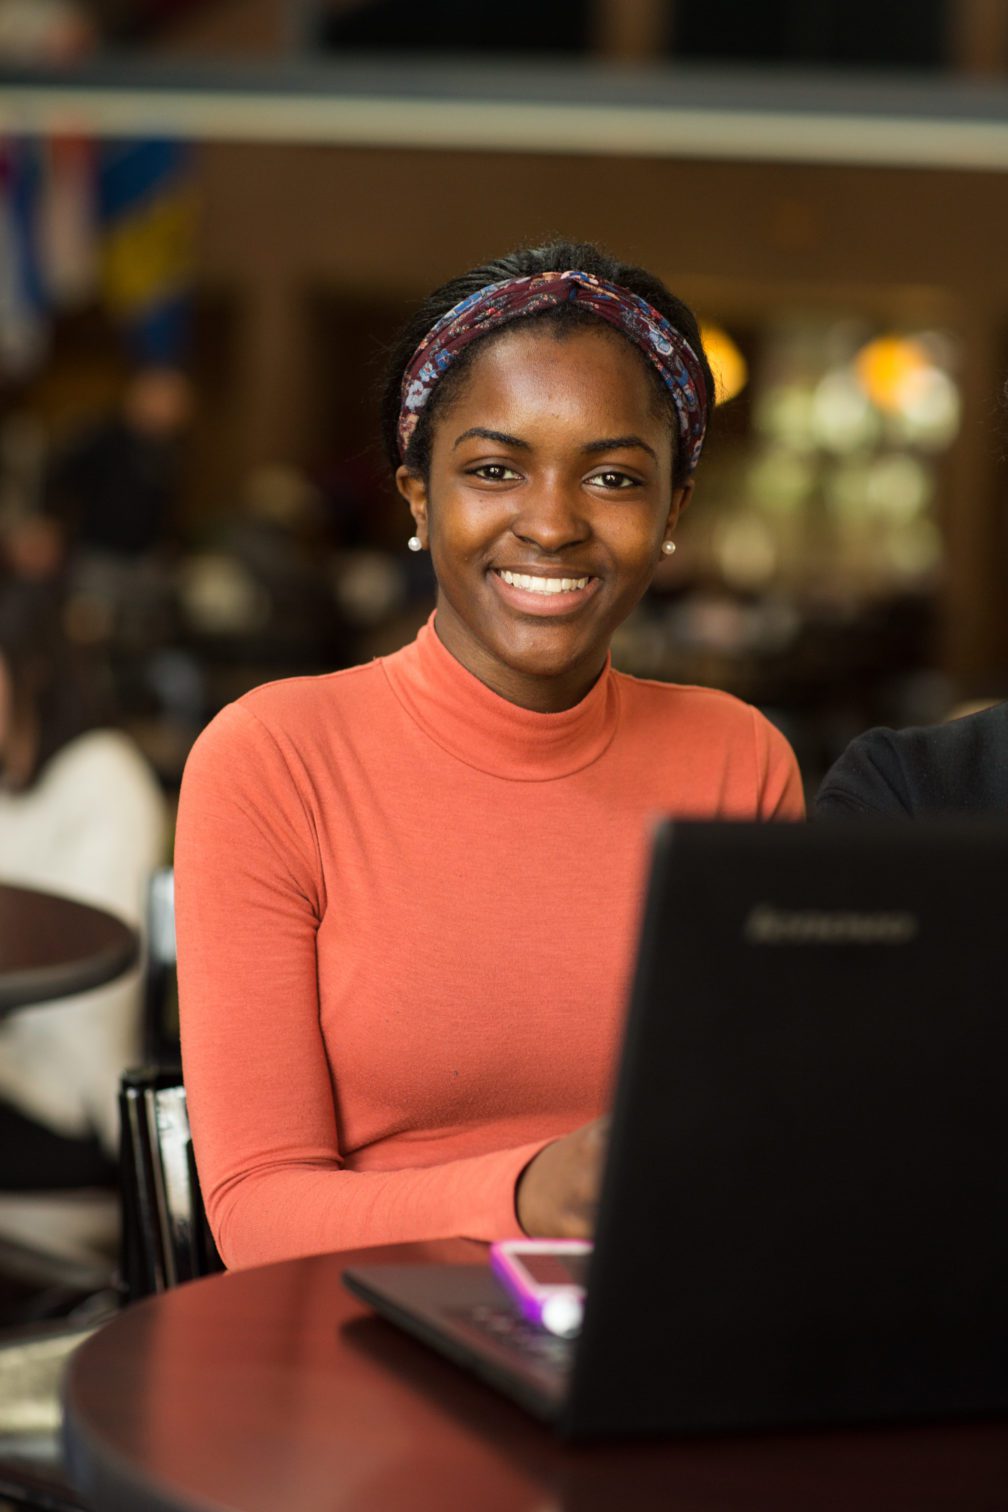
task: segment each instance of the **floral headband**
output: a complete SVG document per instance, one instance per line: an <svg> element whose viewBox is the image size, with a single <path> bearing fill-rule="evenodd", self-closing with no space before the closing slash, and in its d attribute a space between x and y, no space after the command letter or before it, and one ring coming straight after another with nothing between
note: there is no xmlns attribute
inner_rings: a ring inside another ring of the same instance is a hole
<svg viewBox="0 0 1008 1512"><path fill-rule="evenodd" d="M690 472L695 469L702 449L708 418L708 395L703 370L692 347L661 313L640 296L619 285L579 270L543 273L492 283L468 296L440 317L418 346L403 374L397 432L400 456L404 458L424 407L439 380L471 341L515 319L570 302L584 307L626 334L654 366L671 395L678 419L679 440Z"/></svg>

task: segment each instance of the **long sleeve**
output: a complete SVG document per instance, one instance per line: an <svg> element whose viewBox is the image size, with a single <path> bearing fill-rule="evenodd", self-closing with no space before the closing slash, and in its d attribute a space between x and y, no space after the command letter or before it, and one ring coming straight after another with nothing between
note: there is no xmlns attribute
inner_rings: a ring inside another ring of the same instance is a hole
<svg viewBox="0 0 1008 1512"><path fill-rule="evenodd" d="M251 712L235 704L208 726L190 757L182 788L175 852L180 998L184 1064L194 1142L210 1222L226 1264L240 1267L286 1256L366 1245L449 1236L489 1239L520 1233L514 1213L514 1182L545 1139L442 1164L391 1171L354 1171L345 1168L327 1051L320 1026L316 934L327 903L310 809L276 740Z"/></svg>

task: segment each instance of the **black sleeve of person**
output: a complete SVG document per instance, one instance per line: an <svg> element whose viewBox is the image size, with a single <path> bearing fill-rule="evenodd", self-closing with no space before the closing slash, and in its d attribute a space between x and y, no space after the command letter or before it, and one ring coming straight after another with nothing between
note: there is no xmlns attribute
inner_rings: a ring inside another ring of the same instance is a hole
<svg viewBox="0 0 1008 1512"><path fill-rule="evenodd" d="M855 739L826 775L815 801L817 815L914 817L931 814L1008 812L1008 702L943 725L902 730L874 729Z"/></svg>

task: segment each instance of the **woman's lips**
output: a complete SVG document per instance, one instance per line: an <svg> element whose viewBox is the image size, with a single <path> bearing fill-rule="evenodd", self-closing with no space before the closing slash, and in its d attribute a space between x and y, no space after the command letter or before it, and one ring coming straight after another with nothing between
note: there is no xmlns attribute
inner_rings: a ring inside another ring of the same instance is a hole
<svg viewBox="0 0 1008 1512"><path fill-rule="evenodd" d="M498 568L491 571L490 575L497 590L504 602L523 613L546 617L568 614L581 608L594 594L602 580L592 575L572 572L552 573L523 572L516 569Z"/></svg>

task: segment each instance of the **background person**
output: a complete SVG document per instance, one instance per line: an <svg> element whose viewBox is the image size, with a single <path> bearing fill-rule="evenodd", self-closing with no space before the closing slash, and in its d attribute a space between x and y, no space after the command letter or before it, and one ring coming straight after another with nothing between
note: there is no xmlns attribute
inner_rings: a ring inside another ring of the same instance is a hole
<svg viewBox="0 0 1008 1512"><path fill-rule="evenodd" d="M182 457L181 445L191 413L192 397L188 380L179 370L163 367L144 367L135 372L126 384L119 407L68 442L53 461L45 485L46 510L61 521L74 555L100 554L119 560L124 566L175 543L178 526L176 512Z"/></svg>
<svg viewBox="0 0 1008 1512"><path fill-rule="evenodd" d="M414 520L413 551L430 550L438 585L435 615L410 646L362 667L264 686L226 708L197 741L183 780L176 849L180 995L184 1069L201 1180L218 1246L231 1267L359 1245L453 1236L590 1233L605 1138L604 1122L630 974L654 815L799 818L804 810L796 762L784 738L751 707L714 690L640 682L610 668L610 637L645 592L691 494L714 388L693 315L655 279L584 244L521 250L455 279L426 300L393 354L383 408L389 457Z"/></svg>
<svg viewBox="0 0 1008 1512"><path fill-rule="evenodd" d="M141 923L148 878L164 857L166 830L163 798L143 758L126 735L103 724L95 705L94 691L63 633L57 594L7 577L0 588L0 880L60 894L107 909L135 926ZM115 1238L107 1232L109 1207L88 1210L86 1204L43 1201L47 1196L115 1185L118 1144L117 1092L120 1072L138 1054L140 1027L139 969L101 988L16 1011L0 1021L0 1232L41 1246L74 1243L73 1227L83 1225L82 1243Z"/></svg>
<svg viewBox="0 0 1008 1512"><path fill-rule="evenodd" d="M856 738L827 773L817 795L815 806L818 815L872 815L917 818L926 815L1008 813L1008 701L942 724L901 730L873 729Z"/></svg>

